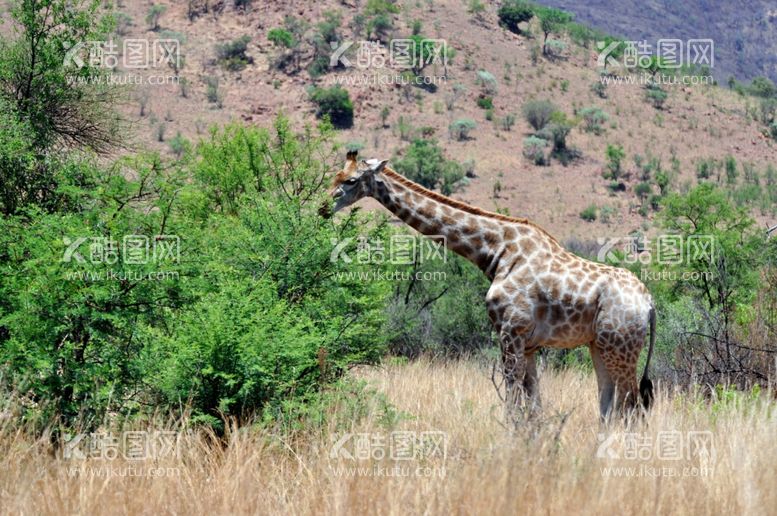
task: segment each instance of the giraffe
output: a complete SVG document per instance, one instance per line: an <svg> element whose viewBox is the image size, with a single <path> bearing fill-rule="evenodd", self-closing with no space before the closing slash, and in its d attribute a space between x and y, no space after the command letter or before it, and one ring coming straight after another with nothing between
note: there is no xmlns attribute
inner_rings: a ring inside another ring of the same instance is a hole
<svg viewBox="0 0 777 516"><path fill-rule="evenodd" d="M542 347L569 349L584 345L589 347L597 379L600 417L606 421L615 411L626 415L640 403L647 409L653 397L653 385L647 373L655 338L655 310L651 295L641 281L630 271L586 260L567 251L546 231L531 221L486 211L429 190L409 180L387 166L388 160L357 161L357 152L349 152L343 169L336 174L332 191L333 209L327 200L320 213L327 217L365 197L372 197L412 228L427 236L444 237L445 246L472 262L492 281L485 299L489 317L498 336L509 405L522 409L540 407L535 353ZM647 360L639 386L637 382L637 361L649 328L650 336Z"/></svg>

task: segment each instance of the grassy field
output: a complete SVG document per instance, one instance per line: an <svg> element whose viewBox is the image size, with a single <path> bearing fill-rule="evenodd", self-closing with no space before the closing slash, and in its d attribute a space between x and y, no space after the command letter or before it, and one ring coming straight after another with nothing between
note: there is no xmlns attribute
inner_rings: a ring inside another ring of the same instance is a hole
<svg viewBox="0 0 777 516"><path fill-rule="evenodd" d="M283 438L249 428L231 429L226 447L214 447L207 435L181 434L176 453L140 460L127 460L121 452L117 458L66 459L51 450L46 440L31 440L7 420L0 435L0 508L3 513L40 514L215 514L411 513L502 514L530 513L637 514L774 514L777 510L777 449L774 442L777 415L774 402L741 395L726 395L711 399L663 391L646 422L625 430L619 424L605 430L597 420L594 376L576 371L542 371L543 415L511 432L503 424L503 412L487 366L471 361L441 364L421 361L355 371L375 391L360 402L347 395L332 405L325 429L301 431ZM686 449L688 444L706 440L709 454ZM415 444L413 459L405 453L408 435ZM666 444L679 436L680 449ZM360 458L359 451L368 450L370 458Z"/></svg>

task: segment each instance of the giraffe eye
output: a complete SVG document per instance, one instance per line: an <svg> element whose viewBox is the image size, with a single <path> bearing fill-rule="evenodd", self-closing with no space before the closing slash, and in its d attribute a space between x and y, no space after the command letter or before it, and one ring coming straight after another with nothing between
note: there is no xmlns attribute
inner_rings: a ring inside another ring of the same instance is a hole
<svg viewBox="0 0 777 516"><path fill-rule="evenodd" d="M355 178L350 178L345 181L346 184L351 185L355 184L357 181L357 179Z"/></svg>

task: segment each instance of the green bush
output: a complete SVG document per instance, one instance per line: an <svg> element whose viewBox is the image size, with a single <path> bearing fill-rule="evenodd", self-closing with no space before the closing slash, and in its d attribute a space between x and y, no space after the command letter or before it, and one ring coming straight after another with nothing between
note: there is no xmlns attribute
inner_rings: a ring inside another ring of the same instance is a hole
<svg viewBox="0 0 777 516"><path fill-rule="evenodd" d="M545 165L549 164L546 155L545 148L548 143L546 140L535 136L530 136L523 139L523 156L532 161L536 165Z"/></svg>
<svg viewBox="0 0 777 516"><path fill-rule="evenodd" d="M607 165L607 171L605 174L605 178L616 180L621 176L622 170L622 162L625 157L625 152L622 146L616 145L608 144L606 151Z"/></svg>
<svg viewBox="0 0 777 516"><path fill-rule="evenodd" d="M246 54L248 45L251 40L251 36L245 35L228 42L216 45L216 52L217 60L221 66L230 71L240 71L254 61Z"/></svg>
<svg viewBox="0 0 777 516"><path fill-rule="evenodd" d="M597 80L592 84L591 88L592 92L596 94L599 97L603 99L607 98L607 85L603 82L601 80Z"/></svg>
<svg viewBox="0 0 777 516"><path fill-rule="evenodd" d="M316 114L318 118L328 117L335 127L342 128L350 128L353 124L353 106L348 91L338 85L328 88L315 88L311 95L311 99L318 107Z"/></svg>
<svg viewBox="0 0 777 516"><path fill-rule="evenodd" d="M283 28L272 28L268 33L268 40L275 45L287 48L291 48L296 44L293 34L287 30Z"/></svg>
<svg viewBox="0 0 777 516"><path fill-rule="evenodd" d="M321 160L334 146L332 131L326 124L296 134L282 117L270 129L230 125L197 145L194 158L172 166L153 156L128 156L98 173L89 161L71 165L100 182L79 200L79 210L68 213L46 213L31 207L23 215L0 217L0 268L4 272L0 290L0 370L11 386L38 402L27 407L25 416L42 422L93 429L110 418L144 415L148 407L167 412L189 407L195 420L221 427L222 418L281 418L288 403L309 401L344 372L349 364L376 361L385 352L384 311L390 291L384 284L339 276L355 270L348 260L332 258L333 240L353 239L352 254L358 232L368 238L383 235L383 226L370 227L351 216L337 227L319 217L317 210L327 192L321 186L335 163ZM178 236L178 258L130 262L118 248L126 235L145 238L149 246L163 235ZM67 184L73 196L78 185Z"/></svg>
<svg viewBox="0 0 777 516"><path fill-rule="evenodd" d="M451 123L449 127L449 131L452 138L456 140L464 140L469 138L471 133L478 125L473 120L465 118L466 119L458 119Z"/></svg>
<svg viewBox="0 0 777 516"><path fill-rule="evenodd" d="M420 139L414 140L401 159L397 160L394 164L395 168L406 177L418 183L427 188L434 189L439 187L444 194L448 195L453 192L456 183L464 177L464 169L457 163L446 159L436 140Z"/></svg>
<svg viewBox="0 0 777 516"><path fill-rule="evenodd" d="M152 4L150 7L146 17L146 22L149 26L150 30L154 31L158 31L160 27L159 23L161 16L167 11L167 6L155 4Z"/></svg>
<svg viewBox="0 0 777 516"><path fill-rule="evenodd" d="M647 88L645 95L647 100L657 109L662 109L668 97L667 92L663 90L659 87Z"/></svg>
<svg viewBox="0 0 777 516"><path fill-rule="evenodd" d="M479 70L476 75L476 84L480 86L485 94L491 96L495 95L497 91L497 84L496 79L493 74L484 70Z"/></svg>
<svg viewBox="0 0 777 516"><path fill-rule="evenodd" d="M502 117L499 121L500 127L501 125L502 130L506 131L510 131L514 125L516 121L516 115L513 113L509 113Z"/></svg>
<svg viewBox="0 0 777 516"><path fill-rule="evenodd" d="M547 100L532 100L525 103L523 107L523 112L524 116L527 121L535 131L541 131L550 121L552 116L557 110L556 106L551 102Z"/></svg>
<svg viewBox="0 0 777 516"><path fill-rule="evenodd" d="M584 129L588 132L592 132L598 135L602 133L604 129L604 125L609 118L608 114L601 109L596 107L589 107L580 110L579 114L584 122Z"/></svg>
<svg viewBox="0 0 777 516"><path fill-rule="evenodd" d="M511 31L517 34L521 34L519 24L529 21L533 16L533 10L531 5L527 2L520 0L505 0L500 7L498 11L498 15L501 25Z"/></svg>
<svg viewBox="0 0 777 516"><path fill-rule="evenodd" d="M476 102L477 102L478 107L482 109L488 110L493 109L493 101L492 97L486 96L479 96Z"/></svg>
<svg viewBox="0 0 777 516"><path fill-rule="evenodd" d="M596 220L597 216L597 209L596 205L591 204L580 213L580 218L588 222L592 222Z"/></svg>

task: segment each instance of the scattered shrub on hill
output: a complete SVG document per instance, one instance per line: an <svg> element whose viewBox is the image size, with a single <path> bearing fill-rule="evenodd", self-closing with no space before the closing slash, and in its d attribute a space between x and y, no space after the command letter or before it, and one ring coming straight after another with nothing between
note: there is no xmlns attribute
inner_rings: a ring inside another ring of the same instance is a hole
<svg viewBox="0 0 777 516"><path fill-rule="evenodd" d="M661 109L663 108L668 96L667 92L662 89L659 86L655 85L650 87L645 90L645 96L648 101L657 109Z"/></svg>
<svg viewBox="0 0 777 516"><path fill-rule="evenodd" d="M416 138L411 144L402 157L394 163L396 169L405 176L427 188L434 189L439 187L442 192L447 195L451 194L455 188L455 184L464 177L464 169L458 163L446 159L436 140Z"/></svg>
<svg viewBox="0 0 777 516"><path fill-rule="evenodd" d="M541 131L550 121L552 116L557 110L556 106L551 102L547 100L530 100L524 104L523 109L524 116L527 121L535 131Z"/></svg>
<svg viewBox="0 0 777 516"><path fill-rule="evenodd" d="M218 63L226 69L232 71L240 71L253 61L251 57L246 54L248 45L251 40L251 36L245 35L226 43L216 45L216 54Z"/></svg>
<svg viewBox="0 0 777 516"><path fill-rule="evenodd" d="M121 12L117 12L114 16L115 24L115 28L116 34L122 37L127 35L129 31L133 24L132 18L125 13Z"/></svg>
<svg viewBox="0 0 777 516"><path fill-rule="evenodd" d="M604 125L610 117L601 108L593 107L589 107L580 110L579 114L584 122L584 129L588 132L592 132L598 135L602 133L604 129Z"/></svg>
<svg viewBox="0 0 777 516"><path fill-rule="evenodd" d="M366 19L366 26L367 34L381 41L386 42L394 28L393 15L400 13L400 5L394 0L367 0L363 13Z"/></svg>
<svg viewBox="0 0 777 516"><path fill-rule="evenodd" d="M592 204L583 210L580 214L580 218L588 222L592 222L596 220L597 216L597 209L596 205Z"/></svg>
<svg viewBox="0 0 777 516"><path fill-rule="evenodd" d="M608 144L606 149L607 167L604 176L607 179L617 180L622 174L622 162L625 157L625 152L622 146L618 145Z"/></svg>
<svg viewBox="0 0 777 516"><path fill-rule="evenodd" d="M340 128L348 128L352 126L353 122L353 106L348 91L338 85L327 88L314 88L311 95L311 100L318 105L316 116L320 118L328 117L334 126Z"/></svg>
<svg viewBox="0 0 777 516"><path fill-rule="evenodd" d="M752 95L764 98L772 98L777 97L777 87L768 77L755 77L747 88L748 92Z"/></svg>
<svg viewBox="0 0 777 516"><path fill-rule="evenodd" d="M476 101L477 105L482 109L487 109L485 110L493 109L493 101L492 97L488 96L479 96Z"/></svg>
<svg viewBox="0 0 777 516"><path fill-rule="evenodd" d="M166 12L168 6L153 4L150 7L146 16L146 21L151 31L158 31L160 27L159 23L162 15Z"/></svg>
<svg viewBox="0 0 777 516"><path fill-rule="evenodd" d="M451 123L449 127L449 131L452 138L456 140L465 140L469 138L471 133L478 125L473 120L466 118L462 119L458 119Z"/></svg>
<svg viewBox="0 0 777 516"><path fill-rule="evenodd" d="M497 93L497 82L493 74L487 71L483 70L479 70L476 75L476 84L481 87L482 90L485 95L492 96Z"/></svg>
<svg viewBox="0 0 777 516"><path fill-rule="evenodd" d="M535 16L539 17L541 29L544 35L543 46L543 53L546 55L552 55L552 50L548 44L550 33L560 33L566 25L573 20L573 15L565 11L548 7L538 7L534 9Z"/></svg>
<svg viewBox="0 0 777 516"><path fill-rule="evenodd" d="M548 143L546 140L535 136L530 136L523 139L523 156L532 161L536 165L540 165L540 166L549 164L549 161L546 156L545 148Z"/></svg>
<svg viewBox="0 0 777 516"><path fill-rule="evenodd" d="M340 38L338 32L342 19L340 12L328 10L323 12L323 21L317 24L317 30L310 40L314 50L314 56L308 68L308 72L313 79L328 72L331 55L333 51L333 46ZM338 62L338 66L342 64Z"/></svg>
<svg viewBox="0 0 777 516"><path fill-rule="evenodd" d="M514 125L516 121L516 115L513 113L507 113L504 117L500 118L499 123L500 127L505 131L510 131Z"/></svg>
<svg viewBox="0 0 777 516"><path fill-rule="evenodd" d="M606 99L607 97L607 87L605 83L600 80L596 80L591 87L592 92L596 94L599 98Z"/></svg>
<svg viewBox="0 0 777 516"><path fill-rule="evenodd" d="M521 34L520 24L529 21L534 16L532 7L529 3L522 0L505 0L500 7L498 11L498 16L500 21L500 25L517 34Z"/></svg>
<svg viewBox="0 0 777 516"><path fill-rule="evenodd" d="M216 105L219 109L223 107L223 95L219 89L219 81L218 77L212 76L208 76L205 78L206 86L206 97L209 102Z"/></svg>

